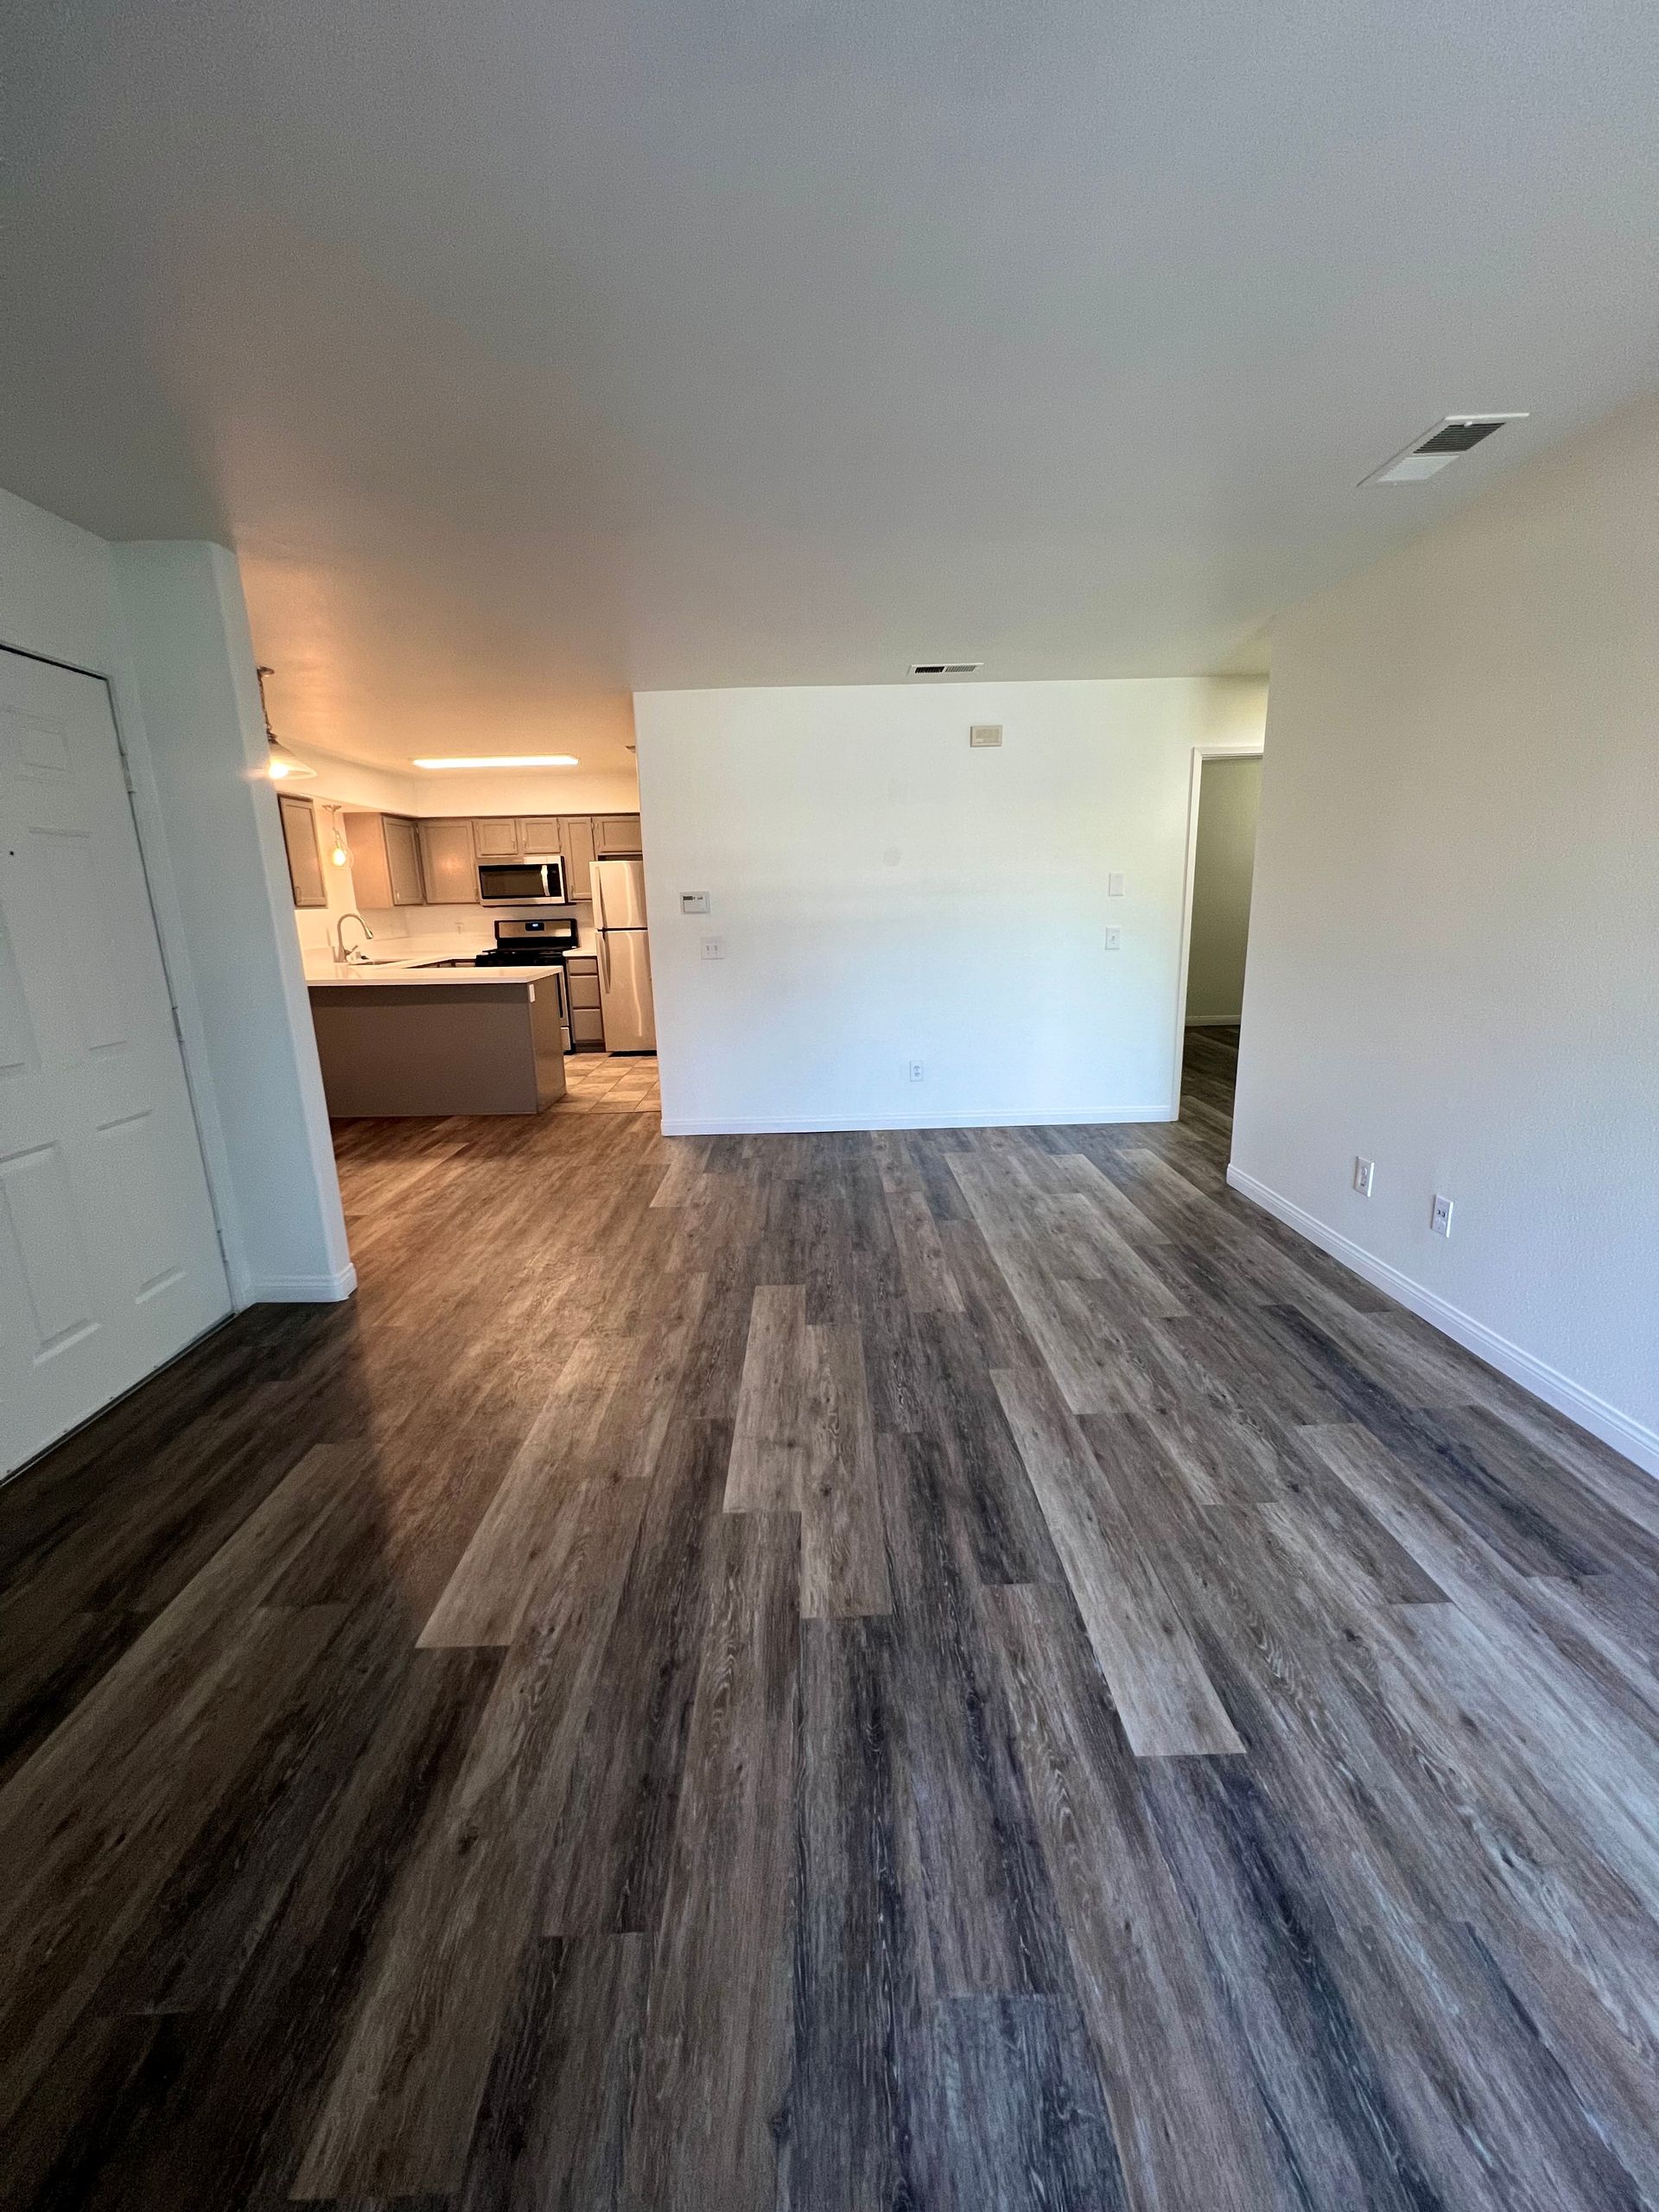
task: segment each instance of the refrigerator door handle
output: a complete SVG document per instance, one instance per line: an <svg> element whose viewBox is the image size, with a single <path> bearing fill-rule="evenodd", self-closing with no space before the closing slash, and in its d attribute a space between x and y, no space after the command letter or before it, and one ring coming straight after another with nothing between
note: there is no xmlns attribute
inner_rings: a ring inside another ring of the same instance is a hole
<svg viewBox="0 0 1659 2212"><path fill-rule="evenodd" d="M601 930L597 937L601 969L601 991L607 993L611 987L611 960L608 931Z"/></svg>
<svg viewBox="0 0 1659 2212"><path fill-rule="evenodd" d="M601 937L606 927L602 884L602 878L595 869L591 876L591 890L594 909L594 922L595 930Z"/></svg>

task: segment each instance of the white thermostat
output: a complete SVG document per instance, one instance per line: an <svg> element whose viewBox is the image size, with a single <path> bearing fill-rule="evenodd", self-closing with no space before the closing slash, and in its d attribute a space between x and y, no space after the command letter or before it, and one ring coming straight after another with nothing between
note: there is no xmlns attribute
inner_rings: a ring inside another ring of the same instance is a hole
<svg viewBox="0 0 1659 2212"><path fill-rule="evenodd" d="M709 894L705 891L680 894L680 903L682 913L686 916L706 915L710 912Z"/></svg>
<svg viewBox="0 0 1659 2212"><path fill-rule="evenodd" d="M999 725L976 725L969 727L969 747L977 748L1000 747L1002 743L1002 727Z"/></svg>

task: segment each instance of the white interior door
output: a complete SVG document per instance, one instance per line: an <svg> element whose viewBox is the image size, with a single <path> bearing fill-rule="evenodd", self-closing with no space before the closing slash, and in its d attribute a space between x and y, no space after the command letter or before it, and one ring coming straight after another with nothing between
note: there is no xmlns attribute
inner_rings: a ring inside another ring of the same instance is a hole
<svg viewBox="0 0 1659 2212"><path fill-rule="evenodd" d="M100 680L0 650L0 1462L10 1471L159 1366L229 1311L231 1301L107 691Z"/></svg>

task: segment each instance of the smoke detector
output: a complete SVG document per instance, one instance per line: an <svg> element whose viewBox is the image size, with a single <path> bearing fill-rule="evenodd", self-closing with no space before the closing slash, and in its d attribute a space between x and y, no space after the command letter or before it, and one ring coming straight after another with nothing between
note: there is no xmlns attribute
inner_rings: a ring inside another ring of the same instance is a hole
<svg viewBox="0 0 1659 2212"><path fill-rule="evenodd" d="M970 675L978 672L984 664L979 661L938 661L930 663L910 664L907 672L911 677L931 677Z"/></svg>
<svg viewBox="0 0 1659 2212"><path fill-rule="evenodd" d="M1491 435L1509 423L1528 419L1527 410L1447 416L1360 481L1362 487L1377 484L1409 483L1426 480Z"/></svg>

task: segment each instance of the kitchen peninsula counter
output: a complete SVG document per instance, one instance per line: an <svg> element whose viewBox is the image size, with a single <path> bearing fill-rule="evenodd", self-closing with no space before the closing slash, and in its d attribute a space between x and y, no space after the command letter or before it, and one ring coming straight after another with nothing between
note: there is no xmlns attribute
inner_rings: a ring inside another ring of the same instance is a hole
<svg viewBox="0 0 1659 2212"><path fill-rule="evenodd" d="M328 1109L333 1117L537 1114L565 1094L556 967L433 967L402 963L375 964L310 962L305 971Z"/></svg>

